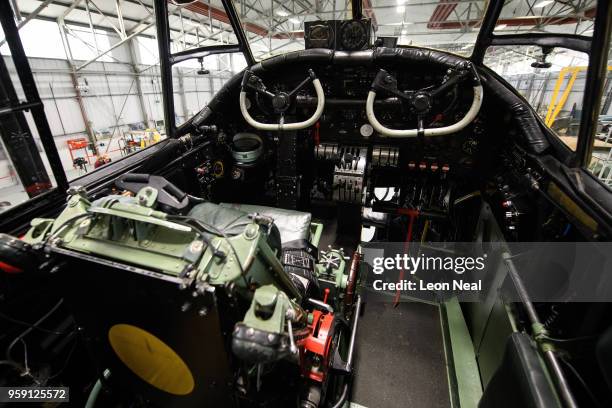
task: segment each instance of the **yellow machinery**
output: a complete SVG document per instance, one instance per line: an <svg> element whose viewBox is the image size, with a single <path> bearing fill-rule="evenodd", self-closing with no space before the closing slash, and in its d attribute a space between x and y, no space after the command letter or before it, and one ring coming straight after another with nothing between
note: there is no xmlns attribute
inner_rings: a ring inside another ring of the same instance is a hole
<svg viewBox="0 0 612 408"><path fill-rule="evenodd" d="M579 72L586 71L587 67L585 66L577 66L573 67L569 66L561 69L553 93L551 101L549 105L545 120L545 124L551 128L552 126L565 104L569 96ZM560 98L559 95L560 89L565 82L567 74L570 74L567 84ZM608 66L608 71L612 70L612 66Z"/></svg>

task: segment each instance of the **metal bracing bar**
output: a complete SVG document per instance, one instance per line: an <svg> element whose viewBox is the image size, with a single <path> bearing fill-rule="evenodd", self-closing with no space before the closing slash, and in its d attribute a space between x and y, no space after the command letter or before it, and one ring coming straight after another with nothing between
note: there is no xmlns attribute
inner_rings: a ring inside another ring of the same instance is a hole
<svg viewBox="0 0 612 408"><path fill-rule="evenodd" d="M91 0L85 0L85 6L89 24L90 30L94 43L95 48L97 53L99 53L100 52L99 47L97 41L97 37L93 26L93 22L90 9L89 8L89 1Z"/></svg>
<svg viewBox="0 0 612 408"><path fill-rule="evenodd" d="M167 0L154 0L155 18L160 62L159 60L161 82L162 88L162 101L164 109L164 122L167 138L174 138L176 128L175 117L172 72L172 65L170 61L170 44L168 14L168 4Z"/></svg>
<svg viewBox="0 0 612 408"><path fill-rule="evenodd" d="M60 35L65 54L70 66L72 67L74 59L72 53L72 52L67 35L67 32L65 24L63 20L57 20L57 23L59 27Z"/></svg>
<svg viewBox="0 0 612 408"><path fill-rule="evenodd" d="M37 130L58 187L59 191L66 191L68 187L68 182L50 129L32 72L22 44L19 37L18 29L15 22L13 12L8 1L0 1L0 21L11 52L11 56L17 69L18 76L28 103L39 103L39 105L33 107L31 111Z"/></svg>
<svg viewBox="0 0 612 408"><path fill-rule="evenodd" d="M136 55L133 40L129 40L127 44L129 52L131 64L132 69L135 76L136 85L136 89L139 100L139 104L144 123L146 124L146 127L149 127L149 118L145 106L144 98L141 84L136 63Z"/></svg>
<svg viewBox="0 0 612 408"><path fill-rule="evenodd" d="M96 53L100 51L92 44L82 38L69 27L68 26L64 26L64 28L67 34L68 34L78 41L79 41ZM110 58L111 58L118 62L122 62L118 59L111 55Z"/></svg>
<svg viewBox="0 0 612 408"><path fill-rule="evenodd" d="M121 40L106 50L99 53L100 54L75 68L76 72L82 69L89 65L108 53L117 48L149 28L156 24L153 22L142 27L136 31L126 37L125 39Z"/></svg>
<svg viewBox="0 0 612 408"><path fill-rule="evenodd" d="M231 0L221 0L226 13L230 21L231 25L238 40L238 42L241 48L248 66L251 66L255 64L255 60L251 51L249 43L242 26L239 18Z"/></svg>
<svg viewBox="0 0 612 408"><path fill-rule="evenodd" d="M512 260L512 256L505 252L502 257L507 268L508 274L513 282L522 305L531 324L532 328L544 327L539 318L537 311ZM579 408L572 393L567 380L559 365L556 355L551 348L544 348L540 343L546 364L552 372L552 376L558 392L566 408Z"/></svg>
<svg viewBox="0 0 612 408"><path fill-rule="evenodd" d="M104 21L108 22L108 23L114 31L118 34L120 38L124 38L125 36L125 32L115 26L115 25L108 17L96 4L93 0L86 0L86 3L89 2L103 19ZM116 17L119 22L120 26L122 27L124 26L123 21L122 14L119 12ZM88 13L90 13L89 10Z"/></svg>
<svg viewBox="0 0 612 408"><path fill-rule="evenodd" d="M45 0L34 10L30 13L29 13L25 19L20 21L17 26L18 31L30 21L35 18L50 4L52 0ZM6 43L6 39L2 39L0 42L0 46L1 46Z"/></svg>
<svg viewBox="0 0 612 408"><path fill-rule="evenodd" d="M591 158L602 98L603 86L607 72L608 53L612 28L612 4L608 1L598 1L596 8L596 16L589 63L587 73L583 99L583 105L576 151L575 166L588 167Z"/></svg>
<svg viewBox="0 0 612 408"><path fill-rule="evenodd" d="M501 1L490 3L482 22L480 31L479 31L473 52L471 58L476 65L482 65L486 49L488 48L492 41L493 33L502 9L505 3L506 2Z"/></svg>
<svg viewBox="0 0 612 408"><path fill-rule="evenodd" d="M179 92L180 97L182 106L182 111L184 120L187 120L188 116L187 102L186 98L186 94L184 84L184 77L180 70L177 73L178 78Z"/></svg>
<svg viewBox="0 0 612 408"><path fill-rule="evenodd" d="M79 6L79 4L83 1L81 0L74 0L71 5L68 6L66 10L62 13L62 15L57 18L59 19L63 19L72 11Z"/></svg>
<svg viewBox="0 0 612 408"><path fill-rule="evenodd" d="M95 147L95 136L94 131L92 127L92 123L89 119L84 103L82 94L80 89L78 86L78 79L76 73L74 72L72 64L69 61L70 72L70 76L76 95L75 97L79 106L79 110L82 118L84 122L86 133L91 144Z"/></svg>
<svg viewBox="0 0 612 408"><path fill-rule="evenodd" d="M18 8L17 0L10 0L12 8L13 8L17 21L23 20L22 19L22 18L19 7Z"/></svg>
<svg viewBox="0 0 612 408"><path fill-rule="evenodd" d="M237 45L227 45L223 45L209 46L204 46L194 49L192 49L172 54L171 53L170 59L172 64L176 64L183 61L196 58L203 58L207 56L217 54L232 53L241 52L241 48Z"/></svg>
<svg viewBox="0 0 612 408"><path fill-rule="evenodd" d="M212 39L216 36L220 35L226 32L232 33L233 31L231 27L225 28L218 26L213 26L213 28L219 28L215 31L212 31L206 35L207 36L199 40L196 35L196 43L186 41L188 35L194 32L198 33L197 32L198 26L196 26L191 29L187 30L183 32L177 37L170 39L175 42L180 41L184 42L184 48L187 44L193 46L199 46L203 40ZM222 39L221 38L215 41L222 43ZM198 21L204 27L206 26Z"/></svg>
<svg viewBox="0 0 612 408"><path fill-rule="evenodd" d="M353 19L360 19L363 17L362 2L361 0L353 0L351 1L352 7L352 15Z"/></svg>
<svg viewBox="0 0 612 408"><path fill-rule="evenodd" d="M124 38L127 36L123 19L122 8L122 0L115 0L116 9L117 17L118 15L118 20L119 28L122 34L121 37Z"/></svg>

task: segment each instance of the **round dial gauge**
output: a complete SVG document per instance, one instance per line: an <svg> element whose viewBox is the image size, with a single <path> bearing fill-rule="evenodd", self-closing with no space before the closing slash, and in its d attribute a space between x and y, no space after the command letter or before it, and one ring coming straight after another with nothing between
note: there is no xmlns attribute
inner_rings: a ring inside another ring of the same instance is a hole
<svg viewBox="0 0 612 408"><path fill-rule="evenodd" d="M370 137L373 133L373 127L369 124L365 124L360 127L360 132L361 136L366 137Z"/></svg>
<svg viewBox="0 0 612 408"><path fill-rule="evenodd" d="M331 46L333 39L333 34L329 26L324 24L315 25L310 28L309 35L311 46L317 48L328 48Z"/></svg>
<svg viewBox="0 0 612 408"><path fill-rule="evenodd" d="M367 29L365 25L361 21L353 20L355 21L350 21L344 24L341 29L340 38L343 49L351 51L352 50L360 50L366 45L368 36Z"/></svg>

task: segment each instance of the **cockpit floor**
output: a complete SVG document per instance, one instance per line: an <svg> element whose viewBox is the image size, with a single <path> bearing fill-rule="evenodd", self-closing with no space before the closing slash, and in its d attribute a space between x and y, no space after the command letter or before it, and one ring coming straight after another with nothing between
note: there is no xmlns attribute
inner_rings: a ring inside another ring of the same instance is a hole
<svg viewBox="0 0 612 408"><path fill-rule="evenodd" d="M358 406L369 408L427 408L450 407L449 389L439 309L436 305L417 302L402 302L394 309L391 297L382 302L378 299L368 301L366 296L363 315L359 323L356 345L356 372L352 388L351 402Z"/></svg>

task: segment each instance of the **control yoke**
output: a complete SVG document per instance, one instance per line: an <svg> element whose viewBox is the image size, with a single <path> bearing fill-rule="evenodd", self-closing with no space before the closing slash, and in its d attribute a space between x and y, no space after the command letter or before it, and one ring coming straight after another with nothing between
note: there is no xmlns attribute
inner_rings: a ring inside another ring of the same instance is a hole
<svg viewBox="0 0 612 408"><path fill-rule="evenodd" d="M272 131L297 130L304 129L315 124L322 114L324 109L325 101L324 92L320 81L315 75L313 71L309 69L309 76L299 84L290 92L283 92L273 93L268 90L261 79L247 69L243 77L239 99L241 113L248 124L259 130ZM317 99L317 106L313 115L308 119L302 122L284 123L284 114L291 106L298 92L311 81L316 91ZM263 123L257 121L248 113L246 89L253 90L260 95L270 100L275 113L280 115L279 123Z"/></svg>
<svg viewBox="0 0 612 408"><path fill-rule="evenodd" d="M477 72L472 64L466 63L451 77L441 85L433 90L399 91L397 87L397 79L381 68L373 82L366 101L366 114L369 122L376 131L385 136L399 138L407 138L421 136L435 136L452 134L463 129L475 119L481 108L483 96L483 89ZM449 91L453 86L468 80L473 83L473 100L470 108L461 120L449 126L427 129L423 128L423 117L430 112L435 98ZM381 124L374 113L374 102L378 92L386 92L398 97L409 104L412 111L416 113L418 121L417 129L390 129Z"/></svg>

